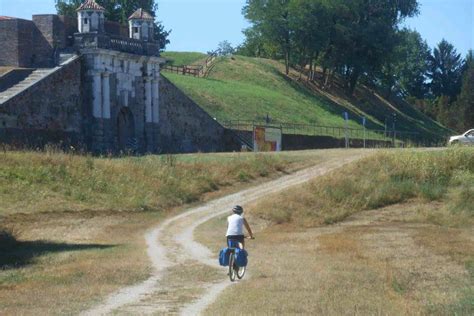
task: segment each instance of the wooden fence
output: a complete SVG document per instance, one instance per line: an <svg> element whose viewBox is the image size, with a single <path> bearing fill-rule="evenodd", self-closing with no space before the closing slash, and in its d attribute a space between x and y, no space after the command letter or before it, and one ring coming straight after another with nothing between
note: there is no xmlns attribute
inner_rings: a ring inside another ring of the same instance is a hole
<svg viewBox="0 0 474 316"><path fill-rule="evenodd" d="M166 65L161 69L165 71L182 75L186 75L196 77L203 77L207 76L209 70L213 65L215 61L219 55L220 51L216 50L208 55L206 59L201 65L197 66L192 66L186 65L180 66Z"/></svg>

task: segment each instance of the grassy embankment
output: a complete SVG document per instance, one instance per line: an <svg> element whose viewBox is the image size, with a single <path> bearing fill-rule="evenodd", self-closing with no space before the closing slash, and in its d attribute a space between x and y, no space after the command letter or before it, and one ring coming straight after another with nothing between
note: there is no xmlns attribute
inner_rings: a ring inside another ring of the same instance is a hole
<svg viewBox="0 0 474 316"><path fill-rule="evenodd" d="M426 152L403 151L383 152L362 160L302 186L268 198L249 207L250 223L266 227L258 233L255 241L249 243L251 279L226 291L208 310L208 314L237 309L236 302L246 301L238 307L239 313L322 314L444 314L471 315L474 311L474 212L474 149L457 148L442 151ZM225 227L225 218L205 223L197 236L215 250L222 246L218 241L223 232L215 227Z"/></svg>
<svg viewBox="0 0 474 316"><path fill-rule="evenodd" d="M276 199L264 202L256 207L253 214L279 224L284 223L294 223L299 226L310 227L317 225L334 223L344 219L350 215L365 210L371 210L415 199L422 202L436 202L428 213L424 214L425 219L437 224L451 226L474 224L474 149L450 149L441 151L419 152L404 151L380 153L309 184L302 189L289 190Z"/></svg>
<svg viewBox="0 0 474 316"><path fill-rule="evenodd" d="M307 85L303 82L298 81L299 74L293 69L288 77L284 75L284 66L280 63L272 60L234 56L219 59L207 78L196 78L167 73L162 73L214 117L221 121L228 120L265 120L267 113L272 119L283 122L337 126L344 126L342 112L349 111L351 120L349 124L350 128L361 128L361 116L366 116L368 120L367 125L368 129L384 130L385 119L390 125L393 112L397 113L397 130L402 130L416 132L425 137L435 134L446 134L447 130L434 121L401 101L396 105L362 87L358 88L354 97L348 97L341 91L336 88L325 92L313 85ZM304 134L315 131L301 129L297 131ZM325 130L315 132L322 135L327 134ZM375 136L369 132L369 136Z"/></svg>
<svg viewBox="0 0 474 316"><path fill-rule="evenodd" d="M144 232L172 212L178 212L181 207L217 196L263 179L275 177L282 173L290 172L323 159L324 155L305 153L290 153L278 155L228 154L206 154L113 159L85 157L56 153L7 152L0 154L0 279L0 314L67 314L74 313L102 300L108 294L121 287L135 283L148 277L150 272L143 236Z"/></svg>
<svg viewBox="0 0 474 316"><path fill-rule="evenodd" d="M207 57L207 55L202 53L196 52L163 52L162 54L161 52L161 57L167 59L169 64L175 66L192 65L198 62L205 60Z"/></svg>

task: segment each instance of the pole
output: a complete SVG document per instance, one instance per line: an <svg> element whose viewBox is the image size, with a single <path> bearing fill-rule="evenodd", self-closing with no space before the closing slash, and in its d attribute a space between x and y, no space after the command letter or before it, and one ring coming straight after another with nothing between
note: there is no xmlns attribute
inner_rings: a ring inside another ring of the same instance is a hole
<svg viewBox="0 0 474 316"><path fill-rule="evenodd" d="M348 149L349 147L349 143L348 126L348 112L344 112L345 126L345 148Z"/></svg>
<svg viewBox="0 0 474 316"><path fill-rule="evenodd" d="M366 147L366 118L364 117L362 117L363 129L363 144L365 150Z"/></svg>
<svg viewBox="0 0 474 316"><path fill-rule="evenodd" d="M395 144L396 138L395 126L396 118L396 113L393 113L393 123L392 125L393 133L392 137L393 147L396 147L396 142Z"/></svg>

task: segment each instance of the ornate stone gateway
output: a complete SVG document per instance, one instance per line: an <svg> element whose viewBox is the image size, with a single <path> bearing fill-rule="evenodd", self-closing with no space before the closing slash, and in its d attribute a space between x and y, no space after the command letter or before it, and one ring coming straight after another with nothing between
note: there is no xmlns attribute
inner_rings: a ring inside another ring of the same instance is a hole
<svg viewBox="0 0 474 316"><path fill-rule="evenodd" d="M118 146L120 151L128 152L137 151L137 142L135 136L135 129L134 118L132 113L129 108L123 107L118 114L117 119L118 142Z"/></svg>

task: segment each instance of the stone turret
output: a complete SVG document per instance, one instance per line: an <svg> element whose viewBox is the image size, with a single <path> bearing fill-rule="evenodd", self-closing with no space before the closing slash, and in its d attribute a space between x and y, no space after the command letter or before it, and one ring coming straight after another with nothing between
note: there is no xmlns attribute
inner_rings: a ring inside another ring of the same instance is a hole
<svg viewBox="0 0 474 316"><path fill-rule="evenodd" d="M130 38L146 41L153 41L154 27L154 17L150 14L144 10L140 8L132 14L129 18L129 30Z"/></svg>
<svg viewBox="0 0 474 316"><path fill-rule="evenodd" d="M94 32L103 33L104 31L105 16L104 15L105 9L93 0L86 0L77 10L78 19L79 33L87 33Z"/></svg>

